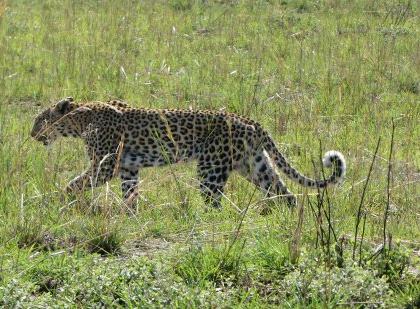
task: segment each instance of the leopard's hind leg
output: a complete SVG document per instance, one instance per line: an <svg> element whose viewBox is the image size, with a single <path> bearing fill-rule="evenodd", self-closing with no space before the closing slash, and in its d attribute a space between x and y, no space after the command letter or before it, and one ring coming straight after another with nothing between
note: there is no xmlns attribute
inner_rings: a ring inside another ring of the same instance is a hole
<svg viewBox="0 0 420 309"><path fill-rule="evenodd" d="M240 174L258 187L267 197L272 198L278 197L286 202L290 208L296 206L296 197L288 189L279 176L270 158L265 150L261 149L252 153L248 158L244 158L243 164L239 170Z"/></svg>

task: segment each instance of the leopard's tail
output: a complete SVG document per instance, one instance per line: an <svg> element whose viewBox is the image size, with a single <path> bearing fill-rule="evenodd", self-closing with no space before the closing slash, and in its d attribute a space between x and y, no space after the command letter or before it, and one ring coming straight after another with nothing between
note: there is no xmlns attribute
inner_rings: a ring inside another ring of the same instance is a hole
<svg viewBox="0 0 420 309"><path fill-rule="evenodd" d="M332 184L342 183L346 172L346 162L343 155L339 152L334 150L326 152L323 158L323 166L327 168L332 168L332 174L324 180L319 180L310 178L302 174L290 165L290 164L277 148L273 140L267 132L263 129L263 139L262 146L268 153L270 157L275 163L275 164L287 177L305 187L318 188L322 188Z"/></svg>

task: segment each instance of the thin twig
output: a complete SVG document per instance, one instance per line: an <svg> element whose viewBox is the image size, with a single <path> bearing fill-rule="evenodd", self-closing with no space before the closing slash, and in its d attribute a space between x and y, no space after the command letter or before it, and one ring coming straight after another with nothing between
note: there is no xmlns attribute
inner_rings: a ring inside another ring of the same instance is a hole
<svg viewBox="0 0 420 309"><path fill-rule="evenodd" d="M357 243L357 238L359 225L362 213L362 209L364 201L366 191L370 178L373 168L373 166L377 156L377 152L378 152L381 139L380 137L379 137L371 164L369 170L365 184L362 193L361 200L359 205L356 219L355 232L354 240L352 257L354 261Z"/></svg>
<svg viewBox="0 0 420 309"><path fill-rule="evenodd" d="M326 246L327 251L328 263L330 263L331 257L330 247L331 243L331 228L332 230L330 219L331 209L328 194L327 188L326 185L322 192L322 196L324 197L324 193L327 198L327 207L327 212L324 207L324 203L321 203L320 207L323 211L325 216L327 219L328 228L327 237L327 248ZM323 163L322 158L322 143L320 139L319 141L319 161L321 164L321 172L322 180L325 184L327 182L326 181ZM317 191L320 191L319 187Z"/></svg>
<svg viewBox="0 0 420 309"><path fill-rule="evenodd" d="M358 264L360 267L362 260L362 248L364 237L365 230L366 218L366 212L364 212L363 222L361 238L359 246L359 260Z"/></svg>
<svg viewBox="0 0 420 309"><path fill-rule="evenodd" d="M301 238L303 222L304 214L304 204L305 196L302 200L302 202L299 207L298 212L298 221L297 226L292 236L292 239L290 245L290 260L292 264L296 264L298 260L300 253L299 251Z"/></svg>
<svg viewBox="0 0 420 309"><path fill-rule="evenodd" d="M330 244L330 240L331 232L332 232L335 242L337 242L337 237L331 221L331 204L328 192L327 187L325 187L323 194L325 193L327 203L328 207L328 214L324 207L323 209L324 213L327 219L328 227L328 244ZM320 152L320 159L321 165L322 179L325 183L326 181L325 173L324 169L324 166L322 162L322 148L321 139L320 142L320 148L319 146Z"/></svg>
<svg viewBox="0 0 420 309"><path fill-rule="evenodd" d="M389 213L390 203L390 189L392 166L392 159L394 140L395 124L393 118L392 121L392 127L391 140L389 156L388 163L387 184L387 202L384 215L383 230L383 248L384 248L383 252L386 252L386 246L385 248L386 238L386 227Z"/></svg>
<svg viewBox="0 0 420 309"><path fill-rule="evenodd" d="M311 201L308 196L308 203L310 206L312 212L316 221L316 239L315 248L319 248L318 247L320 236L321 231L320 231L318 223L318 219L317 216L316 211L313 206Z"/></svg>

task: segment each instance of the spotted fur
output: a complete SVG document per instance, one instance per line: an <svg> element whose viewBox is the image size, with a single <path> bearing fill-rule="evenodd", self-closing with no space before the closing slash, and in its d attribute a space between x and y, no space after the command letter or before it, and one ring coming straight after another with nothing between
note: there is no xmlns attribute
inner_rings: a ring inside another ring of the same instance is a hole
<svg viewBox="0 0 420 309"><path fill-rule="evenodd" d="M323 160L324 167L332 167L332 173L326 180L316 180L305 176L291 166L275 145L274 141L258 122L230 113L211 111L204 111L132 108L122 101L77 103L71 98L67 98L47 109L37 116L31 134L35 139L48 145L60 136L69 136L82 138L86 143L91 165L87 170L69 183L67 191L72 192L103 184L116 175L121 176L123 197L130 206L137 201L138 189L138 173L140 168L163 165L193 160L197 161L200 189L206 203L214 207L220 207L220 202L225 184L232 171L236 171L260 188L268 196L280 196L290 205L296 205L296 198L287 188L275 169L282 171L287 177L305 187L320 188L342 181L345 175L346 165L343 155L336 151L328 151Z"/></svg>

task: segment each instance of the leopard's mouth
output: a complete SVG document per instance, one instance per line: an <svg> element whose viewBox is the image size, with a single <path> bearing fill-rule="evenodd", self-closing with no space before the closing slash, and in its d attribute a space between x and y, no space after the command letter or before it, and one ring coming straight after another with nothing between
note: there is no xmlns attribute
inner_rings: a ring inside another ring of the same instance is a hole
<svg viewBox="0 0 420 309"><path fill-rule="evenodd" d="M49 146L51 142L49 138L48 137L44 135L41 135L37 137L36 136L36 140L43 143L44 146Z"/></svg>

